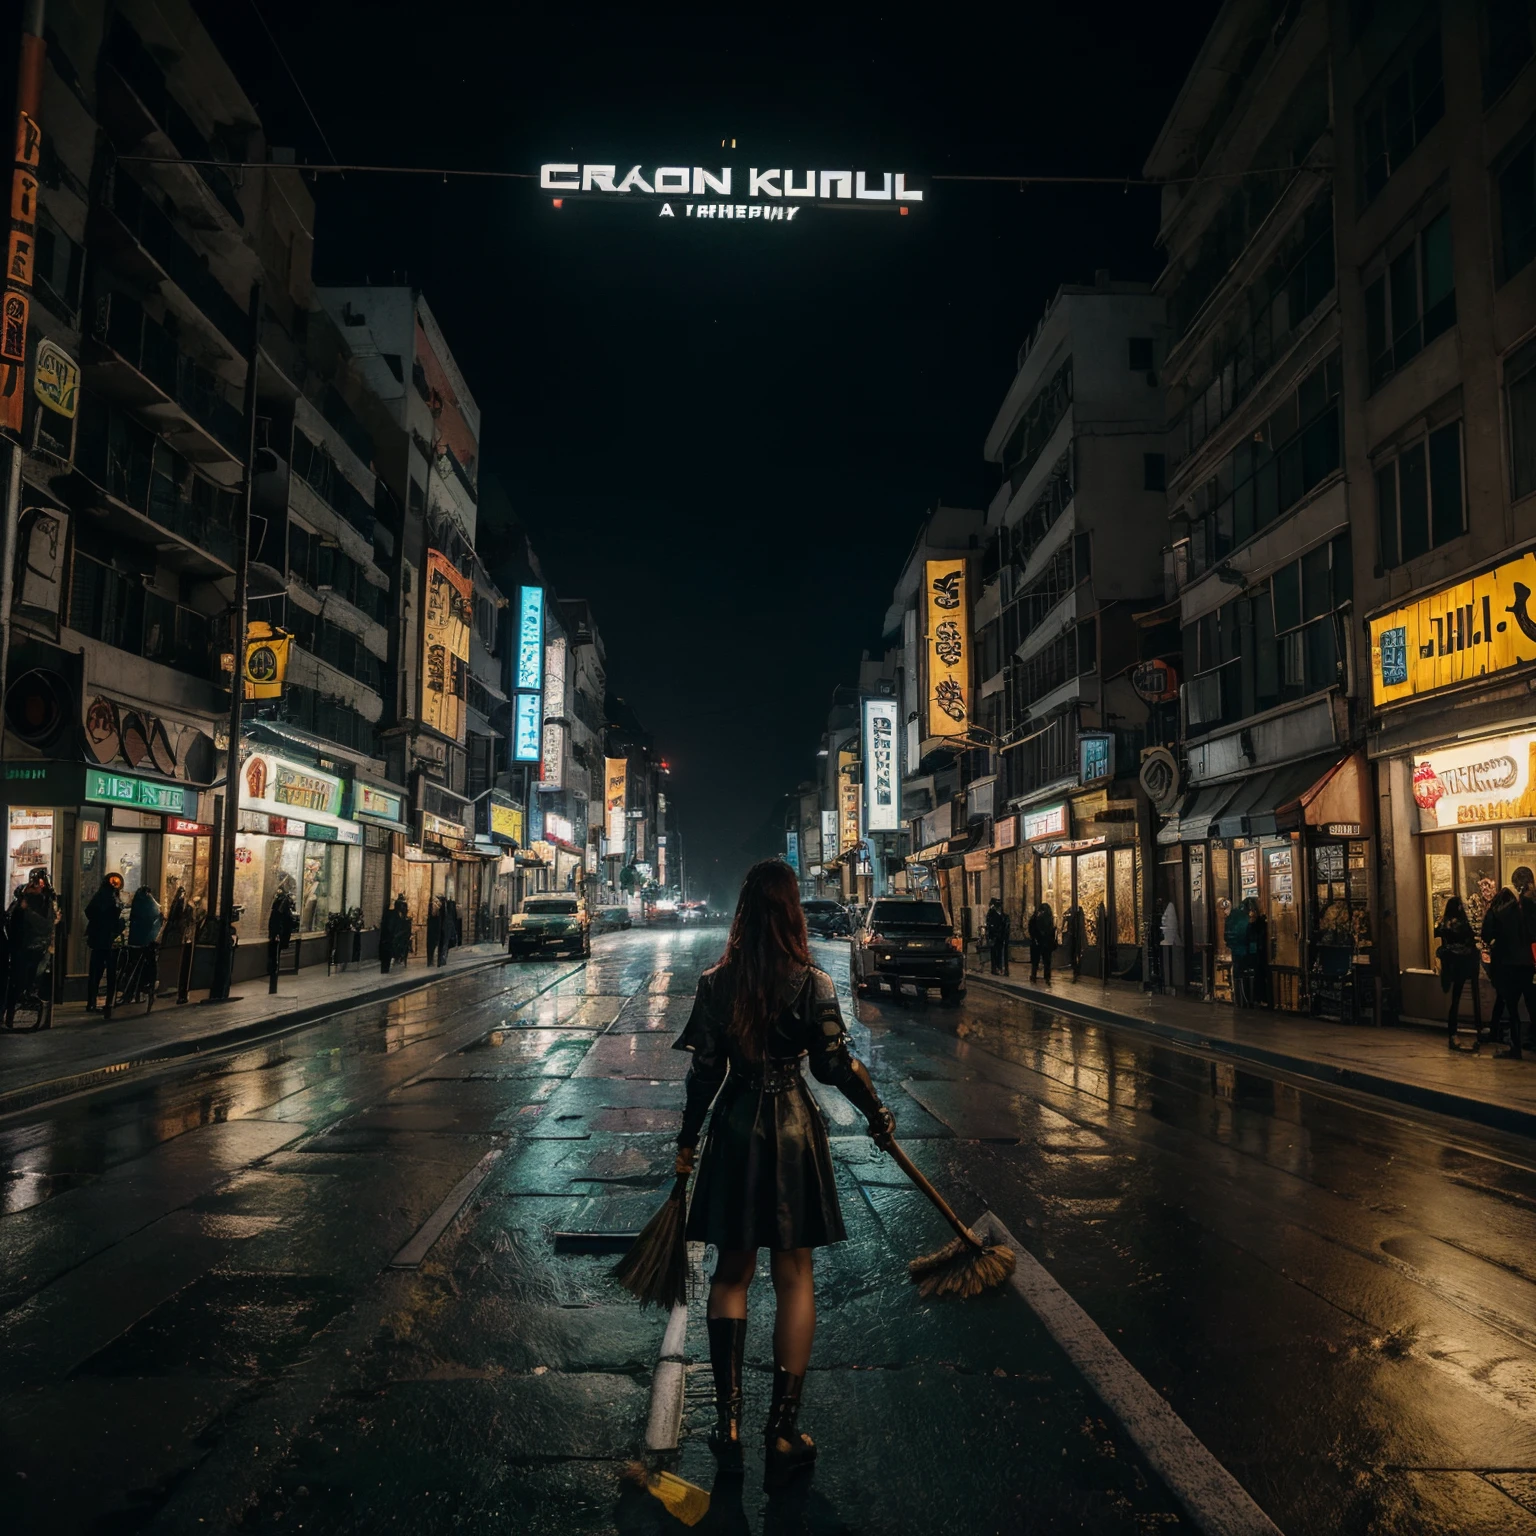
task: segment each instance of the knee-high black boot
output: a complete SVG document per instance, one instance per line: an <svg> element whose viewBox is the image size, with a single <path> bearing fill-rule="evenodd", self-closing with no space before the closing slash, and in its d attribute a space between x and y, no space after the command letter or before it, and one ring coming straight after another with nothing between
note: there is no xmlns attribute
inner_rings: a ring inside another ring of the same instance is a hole
<svg viewBox="0 0 1536 1536"><path fill-rule="evenodd" d="M742 1456L740 1429L743 1402L742 1379L747 1324L745 1319L708 1319L707 1329L718 1419L708 1438L711 1449L723 1463L739 1464Z"/></svg>
<svg viewBox="0 0 1536 1536"><path fill-rule="evenodd" d="M765 1485L771 1485L802 1468L810 1467L816 1457L816 1447L810 1436L798 1430L797 1422L804 1376L792 1374L776 1366L773 1381L771 1405L765 1429Z"/></svg>

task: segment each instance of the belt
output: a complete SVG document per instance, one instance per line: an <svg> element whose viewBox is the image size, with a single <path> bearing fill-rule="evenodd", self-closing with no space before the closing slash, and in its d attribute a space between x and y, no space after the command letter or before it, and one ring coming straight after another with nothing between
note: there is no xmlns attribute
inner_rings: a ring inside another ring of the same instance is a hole
<svg viewBox="0 0 1536 1536"><path fill-rule="evenodd" d="M797 1059L780 1063L767 1062L755 1075L744 1075L739 1079L740 1087L745 1091L775 1094L790 1090L802 1081L800 1063Z"/></svg>

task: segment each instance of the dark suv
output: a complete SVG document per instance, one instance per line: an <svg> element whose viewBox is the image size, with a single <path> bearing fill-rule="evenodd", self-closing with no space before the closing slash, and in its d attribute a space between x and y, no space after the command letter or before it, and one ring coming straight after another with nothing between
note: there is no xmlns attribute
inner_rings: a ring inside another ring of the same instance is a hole
<svg viewBox="0 0 1536 1536"><path fill-rule="evenodd" d="M827 939L849 936L853 929L846 909L838 902L828 899L809 899L802 902L808 932L812 938Z"/></svg>
<svg viewBox="0 0 1536 1536"><path fill-rule="evenodd" d="M863 996L885 981L897 992L904 981L925 989L938 988L946 1002L965 996L964 948L939 900L908 897L890 897L874 900L853 939L850 971L855 990Z"/></svg>

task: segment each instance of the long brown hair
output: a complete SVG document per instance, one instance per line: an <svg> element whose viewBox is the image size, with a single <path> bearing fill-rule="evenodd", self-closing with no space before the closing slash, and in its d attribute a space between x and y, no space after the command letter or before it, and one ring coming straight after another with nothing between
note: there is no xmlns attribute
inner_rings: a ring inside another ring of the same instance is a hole
<svg viewBox="0 0 1536 1536"><path fill-rule="evenodd" d="M721 966L732 989L730 1032L750 1061L762 1058L767 1034L784 1003L784 989L793 975L811 964L808 936L795 873L780 859L760 861L749 870L743 882Z"/></svg>

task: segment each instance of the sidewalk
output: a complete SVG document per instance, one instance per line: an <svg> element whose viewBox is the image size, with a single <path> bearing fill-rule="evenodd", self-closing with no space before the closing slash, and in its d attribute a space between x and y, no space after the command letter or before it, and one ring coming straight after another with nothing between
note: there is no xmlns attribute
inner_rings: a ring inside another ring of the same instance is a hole
<svg viewBox="0 0 1536 1536"><path fill-rule="evenodd" d="M174 990L163 992L147 1016L141 1006L120 1009L108 1025L99 1013L87 1013L83 1003L57 1006L51 1029L30 1033L0 1031L0 1115L79 1090L148 1062L194 1054L296 1026L369 1001L386 1000L453 976L506 963L504 946L494 941L451 950L447 966L431 968L415 960L384 975L376 962L361 962L327 976L321 966L282 976L276 996L269 994L265 976L236 986L234 999L221 1005L203 1005L204 992L194 992L188 1004L177 1005Z"/></svg>
<svg viewBox="0 0 1536 1536"><path fill-rule="evenodd" d="M1513 1134L1536 1137L1536 1053L1528 1052L1524 1061L1496 1059L1487 1041L1474 1054L1469 1031L1459 1036L1463 1047L1454 1053L1447 1048L1444 1031L1415 1026L1350 1025L1288 1013L1238 1009L1188 998L1149 994L1134 985L1055 973L1050 987L1029 982L1016 965L1011 978L969 971L967 983L995 989L1073 1017L1113 1027L1128 1028L1181 1045L1368 1094Z"/></svg>

